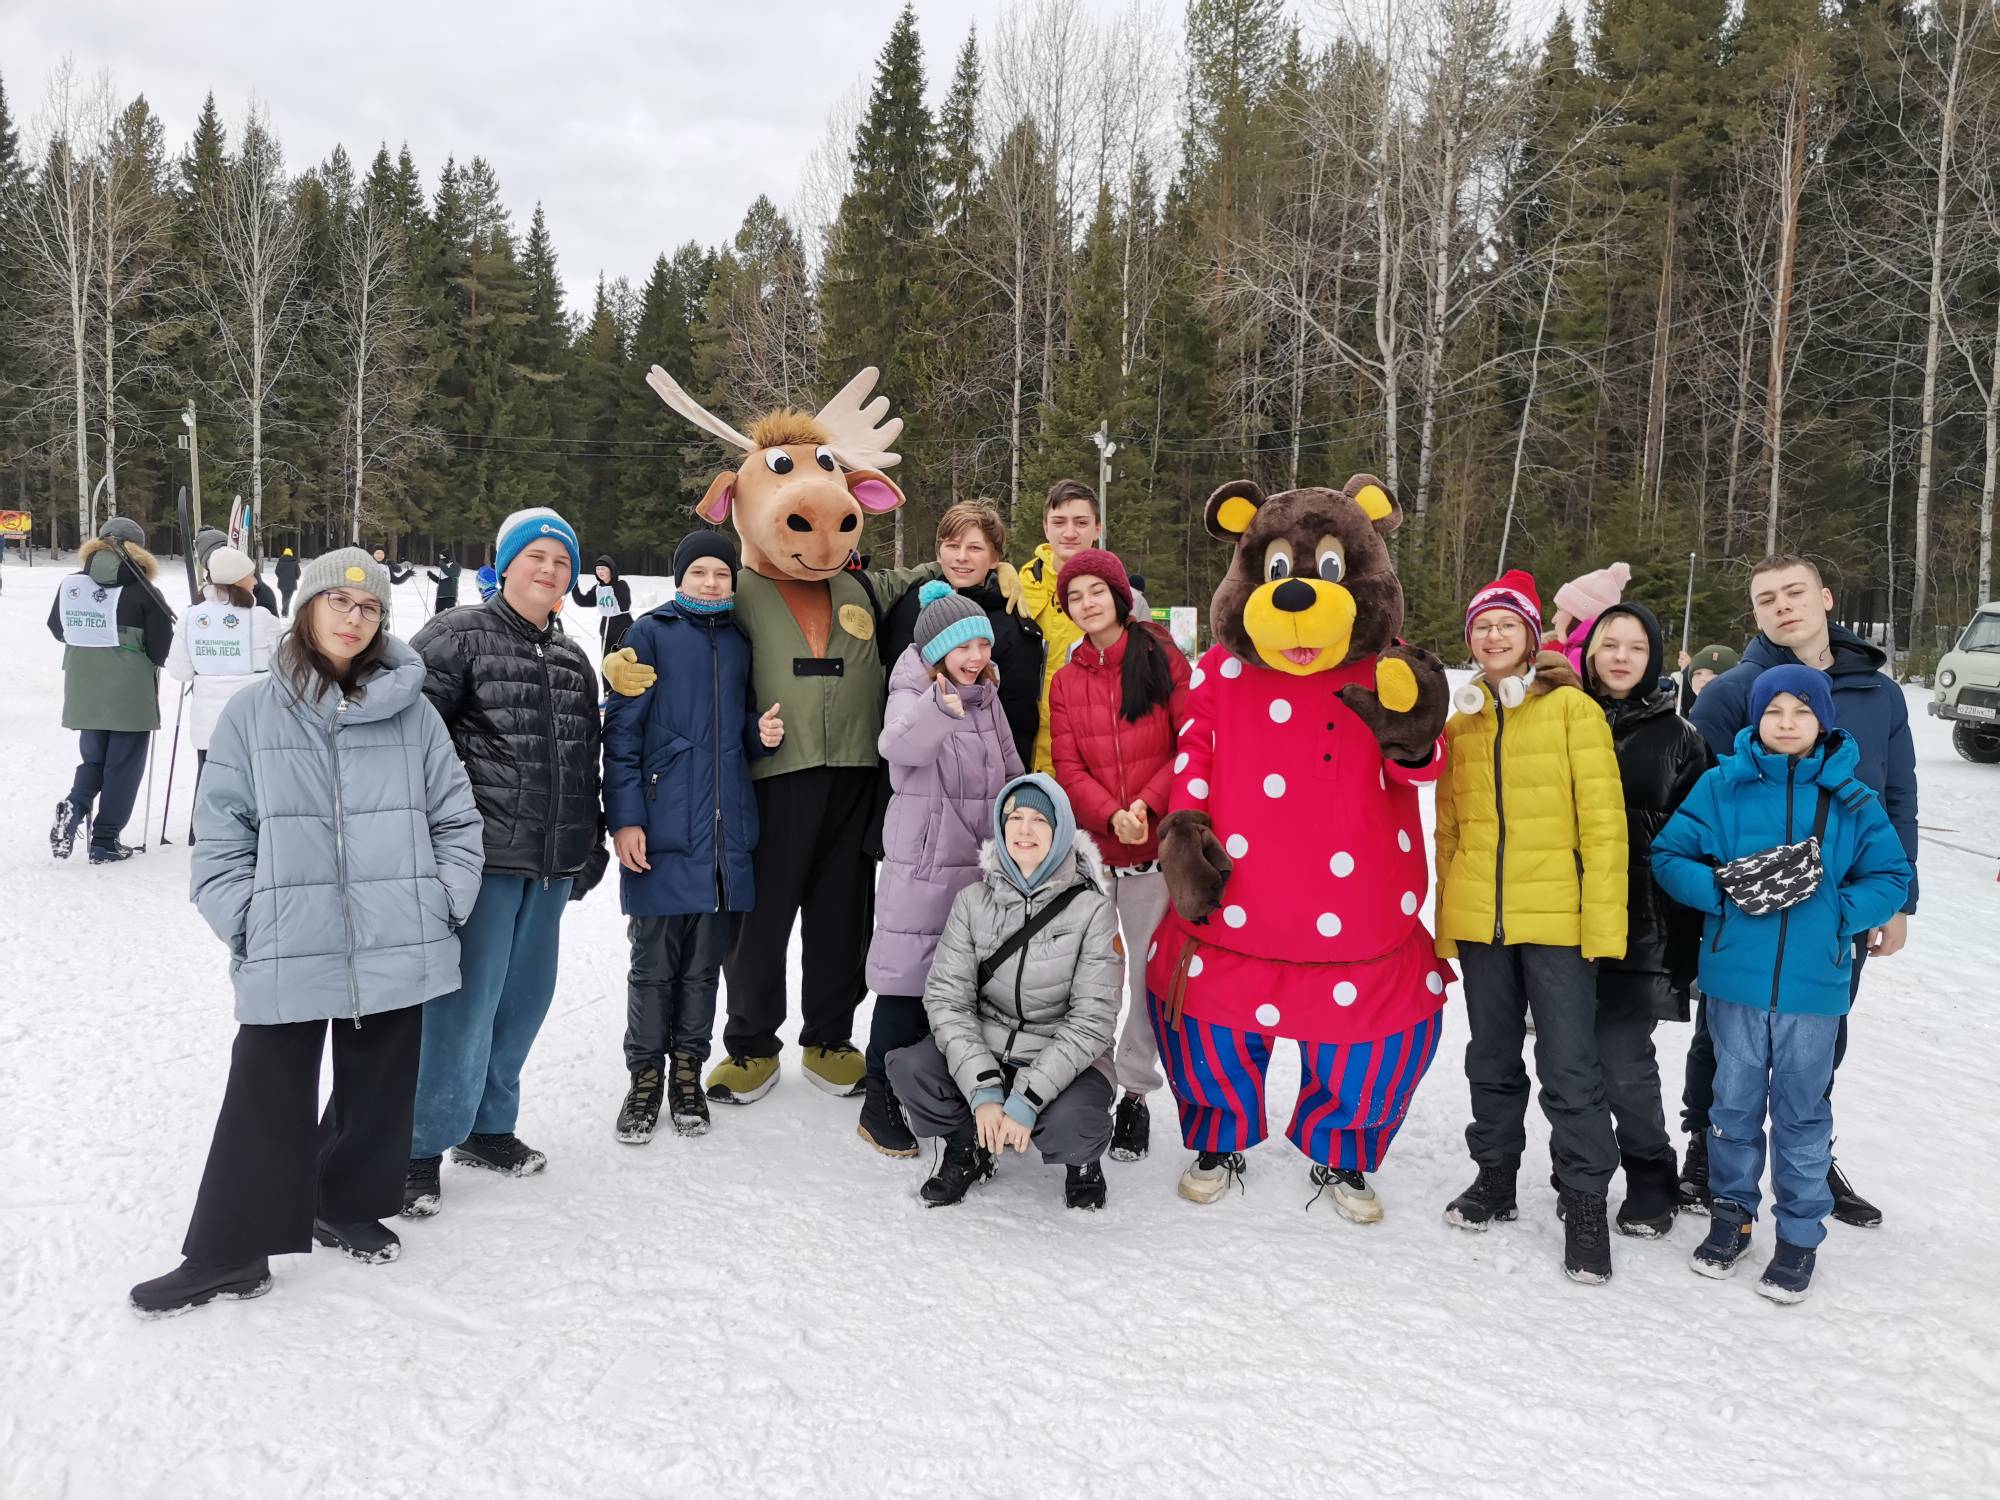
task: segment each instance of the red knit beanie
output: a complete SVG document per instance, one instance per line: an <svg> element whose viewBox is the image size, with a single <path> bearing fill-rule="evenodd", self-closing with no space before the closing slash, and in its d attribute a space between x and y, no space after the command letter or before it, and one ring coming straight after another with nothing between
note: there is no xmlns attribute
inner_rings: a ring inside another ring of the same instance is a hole
<svg viewBox="0 0 2000 1500"><path fill-rule="evenodd" d="M1060 570L1057 585L1057 600L1066 615L1069 586L1074 580L1084 577L1100 578L1120 602L1122 615L1129 616L1133 603L1132 588L1125 568L1116 555L1104 549L1088 548L1076 554Z"/></svg>
<svg viewBox="0 0 2000 1500"><path fill-rule="evenodd" d="M1495 581L1477 592L1467 607L1465 618L1466 635L1469 642L1472 622L1480 614L1498 609L1510 610L1527 623L1533 642L1539 642L1543 636L1542 609L1534 578L1526 570L1510 570Z"/></svg>

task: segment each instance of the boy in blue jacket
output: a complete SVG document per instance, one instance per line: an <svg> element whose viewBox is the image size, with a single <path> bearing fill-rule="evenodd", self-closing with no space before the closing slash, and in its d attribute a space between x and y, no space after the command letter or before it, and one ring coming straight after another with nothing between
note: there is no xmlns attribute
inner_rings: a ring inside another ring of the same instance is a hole
<svg viewBox="0 0 2000 1500"><path fill-rule="evenodd" d="M1777 1247L1757 1290L1774 1301L1791 1304L1806 1297L1833 1196L1828 1186L1832 1120L1828 1094L1839 1022L1850 1005L1854 937L1886 922L1903 904L1914 875L1881 799L1858 778L1860 756L1852 738L1836 726L1827 676L1803 665L1765 670L1750 688L1750 721L1734 741L1734 753L1705 775L1653 842L1656 878L1674 900L1707 914L1699 971L1718 1062L1709 1129L1710 1232L1690 1263L1703 1276L1727 1277L1749 1249L1764 1166L1764 1121L1768 1110Z"/></svg>
<svg viewBox="0 0 2000 1500"><path fill-rule="evenodd" d="M633 624L621 643L658 674L656 683L638 696L611 695L606 707L603 757L606 812L621 870L621 898L631 950L625 1051L631 1082L615 1127L619 1140L642 1145L653 1137L665 1090L673 1126L682 1136L706 1133L710 1118L699 1075L710 1048L721 965L728 943L728 913L749 910L754 900L752 853L759 833L748 760L776 750L785 732L776 704L760 715L751 696L752 646L731 618L738 553L732 541L716 532L698 531L683 539L674 556L676 596Z"/></svg>

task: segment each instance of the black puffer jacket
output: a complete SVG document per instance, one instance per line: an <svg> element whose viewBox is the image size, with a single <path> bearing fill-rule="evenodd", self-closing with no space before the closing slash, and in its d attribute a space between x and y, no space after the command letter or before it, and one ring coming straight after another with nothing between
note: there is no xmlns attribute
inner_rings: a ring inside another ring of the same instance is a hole
<svg viewBox="0 0 2000 1500"><path fill-rule="evenodd" d="M1608 985L1624 992L1642 991L1660 1018L1678 1017L1680 1000L1696 976L1702 927L1701 915L1679 905L1662 891L1653 876L1650 852L1653 840L1713 761L1702 734L1676 712L1678 689L1672 678L1661 682L1662 640L1658 619L1643 605L1622 603L1600 615L1592 637L1605 621L1623 615L1635 619L1646 632L1652 655L1640 689L1622 701L1610 696L1596 677L1589 656L1585 658L1585 684L1610 723L1627 805L1630 889L1625 957L1600 961L1600 992Z"/></svg>
<svg viewBox="0 0 2000 1500"><path fill-rule="evenodd" d="M601 728L594 673L587 656L554 625L536 630L497 595L482 605L458 608L433 617L410 642L426 661L425 693L445 721L471 783L484 824L485 871L547 879L579 876L573 895L579 896L601 879L608 856L603 845L599 771Z"/></svg>

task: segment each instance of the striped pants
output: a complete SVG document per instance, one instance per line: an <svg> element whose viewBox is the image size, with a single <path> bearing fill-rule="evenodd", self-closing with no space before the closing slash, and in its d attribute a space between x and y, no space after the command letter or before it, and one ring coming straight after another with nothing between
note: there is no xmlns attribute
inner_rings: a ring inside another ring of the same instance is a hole
<svg viewBox="0 0 2000 1500"><path fill-rule="evenodd" d="M1404 1119L1411 1099L1434 1058L1443 1026L1438 1014L1407 1030L1375 1041L1347 1045L1301 1042L1302 1088L1285 1135L1316 1164L1362 1171L1377 1170ZM1226 1028L1183 1015L1179 1029L1170 1027L1161 999L1149 994L1149 1006L1162 1060L1179 1112L1185 1146L1198 1152L1225 1153L1248 1150L1266 1138L1265 1086L1274 1038L1270 1034Z"/></svg>

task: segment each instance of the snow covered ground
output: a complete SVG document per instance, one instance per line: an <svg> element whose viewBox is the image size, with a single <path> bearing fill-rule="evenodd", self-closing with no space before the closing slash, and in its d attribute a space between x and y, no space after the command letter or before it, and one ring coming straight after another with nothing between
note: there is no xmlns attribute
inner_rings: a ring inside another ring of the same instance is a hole
<svg viewBox="0 0 2000 1500"><path fill-rule="evenodd" d="M1017 1158L960 1208L927 1213L914 1196L925 1166L879 1158L854 1137L855 1105L811 1090L793 1066L766 1102L721 1114L708 1138L617 1144L625 945L613 884L570 913L557 1003L526 1073L522 1132L552 1158L547 1175L520 1182L446 1168L444 1214L402 1229L404 1259L370 1269L324 1254L279 1260L272 1296L144 1325L125 1306L126 1287L175 1264L225 1076L233 1026L224 955L187 902L186 816L194 766L183 745L168 847L158 843L168 749L161 735L149 854L119 867L50 862L45 827L72 770L73 736L59 729L60 650L42 624L62 567L12 562L0 594L0 753L13 809L0 854L0 1494L8 1497L857 1495L968 1496L1675 1495L2000 1494L2000 1176L1992 1139L2000 1031L1993 978L2000 918L2000 771L1964 765L1913 694L1924 802L1924 907L1907 953L1870 969L1838 1093L1841 1160L1888 1217L1875 1232L1832 1226L1812 1301L1790 1310L1687 1271L1700 1224L1684 1221L1666 1243L1617 1242L1615 1280L1599 1290L1567 1283L1535 1114L1521 1220L1481 1238L1446 1228L1440 1209L1467 1180L1461 1009L1379 1183L1389 1216L1369 1230L1312 1210L1304 1161L1279 1138L1254 1153L1245 1192L1203 1209L1173 1195L1183 1157L1158 1095L1152 1157L1109 1167L1110 1204L1094 1217L1062 1209L1059 1171ZM1277 1127L1296 1087L1296 1059L1277 1064L1270 1103ZM1675 1095L1687 1027L1663 1027L1659 1049ZM396 625L414 631L424 605L406 584Z"/></svg>

